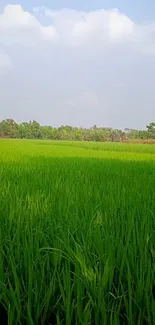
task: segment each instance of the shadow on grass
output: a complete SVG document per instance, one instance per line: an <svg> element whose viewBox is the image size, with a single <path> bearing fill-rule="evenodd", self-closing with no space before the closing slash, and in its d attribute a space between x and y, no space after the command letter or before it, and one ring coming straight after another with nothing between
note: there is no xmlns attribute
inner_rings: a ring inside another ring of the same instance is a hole
<svg viewBox="0 0 155 325"><path fill-rule="evenodd" d="M8 325L8 317L7 312L1 304L0 305L0 324L4 325Z"/></svg>

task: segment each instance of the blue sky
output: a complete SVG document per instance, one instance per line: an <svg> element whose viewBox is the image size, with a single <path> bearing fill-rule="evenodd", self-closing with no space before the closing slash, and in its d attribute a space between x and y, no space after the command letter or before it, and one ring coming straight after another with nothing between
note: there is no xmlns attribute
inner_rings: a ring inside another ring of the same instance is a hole
<svg viewBox="0 0 155 325"><path fill-rule="evenodd" d="M42 124L48 124L56 126L66 124L89 127L95 124L99 126L107 126L117 128L144 128L150 122L155 120L155 94L154 90L155 80L155 1L133 0L93 0L64 1L60 0L18 0L12 1L0 0L0 88L1 92L0 101L0 119L13 118L18 121L36 120Z"/></svg>
<svg viewBox="0 0 155 325"><path fill-rule="evenodd" d="M1 7L9 3L10 4L15 4L19 3L26 9L31 10L31 8L35 6L39 6L43 5L51 8L54 9L69 8L81 10L94 10L103 8L108 9L117 8L124 13L128 15L133 19L137 21L150 21L155 19L155 1L153 0L19 0L21 1L13 0L9 0L9 2L6 0L1 0L0 5Z"/></svg>

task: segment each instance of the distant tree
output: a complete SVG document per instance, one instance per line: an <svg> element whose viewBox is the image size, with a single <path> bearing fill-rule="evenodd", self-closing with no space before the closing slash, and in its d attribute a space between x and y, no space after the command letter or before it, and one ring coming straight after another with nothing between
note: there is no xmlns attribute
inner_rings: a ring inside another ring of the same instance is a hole
<svg viewBox="0 0 155 325"><path fill-rule="evenodd" d="M152 122L148 125L147 126L148 131L155 131L155 122Z"/></svg>
<svg viewBox="0 0 155 325"><path fill-rule="evenodd" d="M79 128L74 128L73 131L73 140L79 141L83 141L84 138L83 129Z"/></svg>
<svg viewBox="0 0 155 325"><path fill-rule="evenodd" d="M32 121L28 122L24 122L19 125L19 128L20 138L35 139L42 139L44 137L43 134L43 130L39 123L36 121Z"/></svg>
<svg viewBox="0 0 155 325"><path fill-rule="evenodd" d="M147 124L147 128L146 126L149 136L149 138L155 139L155 122L151 122L148 126Z"/></svg>
<svg viewBox="0 0 155 325"><path fill-rule="evenodd" d="M114 142L120 142L121 138L122 132L121 130L115 129L116 130L112 130L110 136L111 141Z"/></svg>
<svg viewBox="0 0 155 325"><path fill-rule="evenodd" d="M41 139L43 138L43 134L42 129L40 125L37 121L33 120L34 121L30 122L31 136L32 138L37 139Z"/></svg>
<svg viewBox="0 0 155 325"><path fill-rule="evenodd" d="M7 120L2 120L0 123L0 135L1 137L18 138L20 137L19 131L19 127L17 123L12 119L5 119Z"/></svg>
<svg viewBox="0 0 155 325"><path fill-rule="evenodd" d="M5 119L0 122L0 137L16 138L37 139L63 140L91 141L95 141L102 142L107 141L118 142L123 140L125 141L136 140L140 140L155 139L155 122L150 123L146 128L146 130L125 129L124 131L118 129L114 129L105 127L98 127L95 125L90 128L82 128L74 127L67 125L62 125L57 128L50 126L42 126L35 120L27 122L23 122L18 124L12 119Z"/></svg>

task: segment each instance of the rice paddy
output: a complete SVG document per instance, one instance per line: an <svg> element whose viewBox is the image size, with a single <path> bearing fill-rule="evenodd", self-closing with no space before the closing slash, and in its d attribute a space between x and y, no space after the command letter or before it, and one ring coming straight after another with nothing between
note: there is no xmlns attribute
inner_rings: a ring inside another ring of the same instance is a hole
<svg viewBox="0 0 155 325"><path fill-rule="evenodd" d="M155 146L151 145L108 143L98 143L51 141L13 140L4 140L0 141L0 324L5 325L132 325L148 325L155 324Z"/></svg>

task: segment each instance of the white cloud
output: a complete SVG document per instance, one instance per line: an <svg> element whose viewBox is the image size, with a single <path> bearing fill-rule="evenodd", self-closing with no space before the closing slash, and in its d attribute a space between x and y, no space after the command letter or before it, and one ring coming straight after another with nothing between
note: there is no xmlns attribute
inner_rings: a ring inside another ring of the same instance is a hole
<svg viewBox="0 0 155 325"><path fill-rule="evenodd" d="M4 12L1 14L0 19L0 29L3 30L10 28L18 28L25 27L25 28L29 27L33 27L39 24L37 20L33 15L28 12L25 12L20 5L8 5L4 8Z"/></svg>
<svg viewBox="0 0 155 325"><path fill-rule="evenodd" d="M91 46L106 50L109 46L127 43L130 47L138 49L147 53L155 53L155 24L147 24L139 25L135 23L126 15L120 12L116 9L110 10L100 10L85 12L67 9L63 9L58 11L54 11L44 7L33 8L33 13L25 11L19 4L16 5L7 5L4 9L0 16L0 41L6 44L10 44L17 43L23 45L36 45L42 41L48 41L52 43L56 41L62 45L82 47ZM51 19L51 23L43 25L40 21L40 14L46 18Z"/></svg>
<svg viewBox="0 0 155 325"><path fill-rule="evenodd" d="M39 41L44 40L48 40L55 41L57 36L55 28L52 26L43 26L37 19L34 15L29 12L24 11L21 5L7 5L4 9L3 13L0 16L0 41L6 44L11 44L16 43L24 45L36 45Z"/></svg>
<svg viewBox="0 0 155 325"><path fill-rule="evenodd" d="M135 24L125 15L121 13L116 9L112 10L99 10L87 12L82 12L74 10L65 9L58 11L53 11L48 9L44 7L36 8L34 10L35 14L41 13L46 16L51 18L54 26L61 37L61 39L66 41L73 45L91 41L98 40L101 42L106 41L110 41L121 40L129 38L134 32Z"/></svg>
<svg viewBox="0 0 155 325"><path fill-rule="evenodd" d="M146 54L150 53L155 52L155 23L151 24L138 24L134 22L126 15L122 13L117 9L109 10L105 10L103 9L94 11L86 12L68 9L64 9L57 11L51 10L43 6L42 7L34 8L34 12L36 15L40 14L49 18L51 18L52 25L54 26L56 30L59 35L61 42L64 42L68 45L73 46L85 46L89 44L93 46L97 44L101 48L105 49L111 44L115 44L126 43L133 48L133 46L141 51L143 50Z"/></svg>
<svg viewBox="0 0 155 325"><path fill-rule="evenodd" d="M43 7L34 9L30 12L26 11L19 5L7 5L0 15L0 87L1 91L0 102L0 119L6 116L11 116L19 120L30 119L37 119L41 122L55 125L66 124L89 126L94 124L118 127L144 127L151 120L155 120L155 97L154 93L155 75L155 65L154 61L155 51L155 22L151 24L139 24L133 21L126 15L116 9L110 10L99 10L87 12L67 9L56 11ZM8 73L11 69L14 73Z"/></svg>

